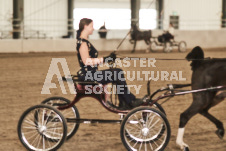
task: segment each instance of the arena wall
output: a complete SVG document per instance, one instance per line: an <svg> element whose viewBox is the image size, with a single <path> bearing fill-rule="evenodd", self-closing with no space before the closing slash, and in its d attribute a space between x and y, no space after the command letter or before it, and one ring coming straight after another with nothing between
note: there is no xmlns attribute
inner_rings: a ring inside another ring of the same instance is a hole
<svg viewBox="0 0 226 151"><path fill-rule="evenodd" d="M10 53L14 52L18 53L25 52L49 52L70 51L75 51L76 44L76 40L74 39L25 39L15 40L9 39L7 40L4 39L0 40L0 52L3 53ZM225 47L226 49L226 41L225 43L226 35L226 29L222 29L220 30L213 30L203 31L205 30L197 31L180 31L182 30L175 31L175 40L178 41L186 41L187 45L188 48L192 48L198 45L204 48L221 48ZM96 48L100 51L112 51L117 48L118 44L120 43L122 39L92 39L90 40ZM129 41L129 35L118 50L132 50L133 46ZM145 41L139 41L137 44L136 50L143 50L147 49L148 46L143 42ZM163 32L159 30L154 30L153 32L153 36L157 36L161 34Z"/></svg>

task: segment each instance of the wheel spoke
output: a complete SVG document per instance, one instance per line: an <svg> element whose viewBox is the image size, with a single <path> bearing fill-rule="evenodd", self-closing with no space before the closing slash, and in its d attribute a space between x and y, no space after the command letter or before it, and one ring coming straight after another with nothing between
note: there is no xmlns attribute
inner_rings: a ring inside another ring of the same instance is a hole
<svg viewBox="0 0 226 151"><path fill-rule="evenodd" d="M152 145L149 141L149 143L151 150L154 150Z"/></svg>
<svg viewBox="0 0 226 151"><path fill-rule="evenodd" d="M46 119L45 120L44 124L42 125L46 125L50 116L50 114L53 112L51 111L50 110L49 114L48 114Z"/></svg>
<svg viewBox="0 0 226 151"><path fill-rule="evenodd" d="M35 126L36 128L36 125L33 120L32 122L30 119L26 119L25 122L26 123L32 126Z"/></svg>
<svg viewBox="0 0 226 151"><path fill-rule="evenodd" d="M159 121L161 119L159 119L153 124L152 125L149 129L153 129L151 128L156 125Z"/></svg>
<svg viewBox="0 0 226 151"><path fill-rule="evenodd" d="M33 142L32 140L31 145L35 144L35 143L38 138L40 134L38 133L36 133L36 134L29 138L33 138L35 135L35 139L33 139ZM28 140L29 140L29 139L28 138Z"/></svg>
<svg viewBox="0 0 226 151"><path fill-rule="evenodd" d="M150 122L149 122L147 127L150 127L150 126L156 115L153 115L151 118ZM150 129L151 128L149 128L149 129Z"/></svg>
<svg viewBox="0 0 226 151"><path fill-rule="evenodd" d="M62 134L60 133L58 133L54 131L53 132L51 131L46 131L48 135L49 134L53 134L53 136L57 136L62 137Z"/></svg>
<svg viewBox="0 0 226 151"><path fill-rule="evenodd" d="M39 135L37 147L36 145L36 148L40 148L39 147L42 137L43 136Z"/></svg>

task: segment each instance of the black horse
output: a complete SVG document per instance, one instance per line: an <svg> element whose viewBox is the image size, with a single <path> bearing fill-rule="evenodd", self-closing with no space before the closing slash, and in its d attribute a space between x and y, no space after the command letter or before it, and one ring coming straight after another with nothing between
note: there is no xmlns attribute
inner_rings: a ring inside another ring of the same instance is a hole
<svg viewBox="0 0 226 151"><path fill-rule="evenodd" d="M135 23L133 26L132 24L132 29L130 35L131 33L131 37L130 42L131 44L135 44L134 45L132 52L132 53L135 52L136 42L139 40L144 40L147 45L150 44L151 40L150 42L150 39L152 35L152 34L151 30L145 31L140 31L136 25Z"/></svg>
<svg viewBox="0 0 226 151"><path fill-rule="evenodd" d="M193 73L192 74L191 85L193 90L198 89L207 88L217 86L222 86L226 85L226 58L220 59L204 59L204 55L203 51L200 47L195 47L187 56L186 58L188 61L192 61L191 65ZM198 113L202 115L208 119L216 125L217 129L216 133L218 137L222 139L224 135L224 130L223 123L217 119L212 115L208 112L209 109L222 101L226 98L226 92L225 90L221 90L219 91L208 91L196 93L192 93L193 97L193 101L190 107L180 115L180 121L178 133L176 142L183 150L187 151L189 150L188 145L183 142L184 127L191 118Z"/></svg>

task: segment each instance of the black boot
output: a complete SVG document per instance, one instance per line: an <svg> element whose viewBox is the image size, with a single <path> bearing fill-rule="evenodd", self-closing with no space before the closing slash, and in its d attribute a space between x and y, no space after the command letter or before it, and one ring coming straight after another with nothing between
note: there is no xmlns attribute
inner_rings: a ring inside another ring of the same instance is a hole
<svg viewBox="0 0 226 151"><path fill-rule="evenodd" d="M133 109L123 101L120 101L118 108L120 110L128 110Z"/></svg>
<svg viewBox="0 0 226 151"><path fill-rule="evenodd" d="M140 106L144 103L143 101L143 97L142 99L138 98L134 99L136 100L131 101L129 105L133 108Z"/></svg>

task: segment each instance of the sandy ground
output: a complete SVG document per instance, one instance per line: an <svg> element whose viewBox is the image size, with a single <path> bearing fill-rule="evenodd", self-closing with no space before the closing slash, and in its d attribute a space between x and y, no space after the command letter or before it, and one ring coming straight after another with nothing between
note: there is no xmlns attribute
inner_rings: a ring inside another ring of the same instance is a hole
<svg viewBox="0 0 226 151"><path fill-rule="evenodd" d="M42 89L52 58L66 58L70 71L73 75L76 73L79 67L78 66L77 58L75 53L30 53L26 54L0 54L0 96L1 103L0 110L0 150L5 151L21 151L26 150L20 142L17 135L17 123L22 113L31 106L36 105L46 98L53 96L61 96L72 100L74 96L68 90L66 95L61 92L56 75L53 79L57 85L57 89L51 89L51 95L40 94ZM64 143L62 147L58 150L65 151L70 151L74 150L83 151L97 151L101 150L108 151L122 151L126 150L121 142L119 130L120 130L120 124L81 124L77 133L71 139ZM189 144L191 151L226 151L226 142L225 138L220 140L215 133L216 128L215 125L201 115L196 115L190 120L186 126L184 141ZM159 79L158 81L152 83L151 87L152 91L162 87L169 83L190 83L191 73L190 67L188 61L156 61L156 67L150 67L142 68L138 67L122 68L126 71L167 71L169 72L176 71L178 75L180 70L182 73L182 77L187 79L185 81L175 81L177 80L168 81ZM177 151L181 150L175 144L180 115L191 103L192 99L191 94L175 97L163 105L164 108L171 126L171 139L165 151ZM118 115L107 111L97 101L84 98L80 101L76 105L82 118L119 119ZM136 52L135 54L125 53L121 53L121 55L133 57L174 58L185 58L187 53L180 53L175 51L168 54L157 52L159 53L147 53ZM225 117L226 102L222 102L221 104L211 109L210 112L226 125L226 115ZM205 56L214 57L226 57L226 50L216 49L205 51ZM127 81L128 84L143 85L140 93L136 96L141 97L146 94L146 81L138 81L137 79L133 81ZM100 56L105 55L109 53L101 53ZM131 92L135 92L133 88Z"/></svg>

